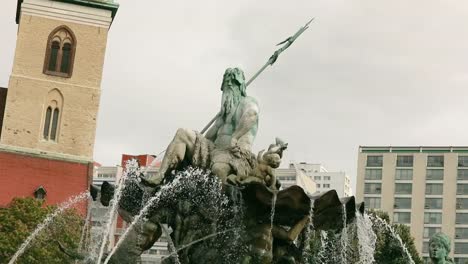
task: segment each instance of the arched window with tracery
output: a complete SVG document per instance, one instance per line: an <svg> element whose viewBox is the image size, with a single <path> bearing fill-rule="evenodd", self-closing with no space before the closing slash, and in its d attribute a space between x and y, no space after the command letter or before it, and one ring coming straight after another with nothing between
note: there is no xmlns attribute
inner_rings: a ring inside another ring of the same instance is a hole
<svg viewBox="0 0 468 264"><path fill-rule="evenodd" d="M49 36L48 40L44 65L44 73L50 75L65 77L71 77L73 68L74 58L76 46L76 39L72 31L66 26L60 26L53 31Z"/></svg>
<svg viewBox="0 0 468 264"><path fill-rule="evenodd" d="M63 97L58 89L52 89L49 93L46 99L43 127L43 134L42 132L43 139L50 141L57 141L59 133L60 128L60 124L61 114L63 106Z"/></svg>

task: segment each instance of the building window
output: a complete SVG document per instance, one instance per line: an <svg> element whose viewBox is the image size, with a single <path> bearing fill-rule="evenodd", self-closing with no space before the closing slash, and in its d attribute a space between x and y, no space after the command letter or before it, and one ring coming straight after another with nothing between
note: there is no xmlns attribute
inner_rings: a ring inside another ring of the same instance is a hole
<svg viewBox="0 0 468 264"><path fill-rule="evenodd" d="M427 161L427 167L444 167L444 156L428 156Z"/></svg>
<svg viewBox="0 0 468 264"><path fill-rule="evenodd" d="M34 192L34 197L39 200L44 200L46 196L47 192L43 186L39 186Z"/></svg>
<svg viewBox="0 0 468 264"><path fill-rule="evenodd" d="M468 169L458 169L457 175L457 179L460 180L468 180Z"/></svg>
<svg viewBox="0 0 468 264"><path fill-rule="evenodd" d="M468 239L468 228L456 228L455 233L455 238L458 239Z"/></svg>
<svg viewBox="0 0 468 264"><path fill-rule="evenodd" d="M441 224L442 222L442 213L435 213L432 212L428 213L424 213L424 223L427 224Z"/></svg>
<svg viewBox="0 0 468 264"><path fill-rule="evenodd" d="M381 194L381 183L365 183L365 188L364 193L367 194Z"/></svg>
<svg viewBox="0 0 468 264"><path fill-rule="evenodd" d="M459 156L458 159L458 167L468 167L468 156Z"/></svg>
<svg viewBox="0 0 468 264"><path fill-rule="evenodd" d="M317 184L317 188L320 188L322 186L319 184Z"/></svg>
<svg viewBox="0 0 468 264"><path fill-rule="evenodd" d="M370 209L380 209L381 207L381 198L377 197L365 197L364 200L365 206Z"/></svg>
<svg viewBox="0 0 468 264"><path fill-rule="evenodd" d="M468 213L456 213L456 224L468 224Z"/></svg>
<svg viewBox="0 0 468 264"><path fill-rule="evenodd" d="M413 156L397 156L397 167L413 167Z"/></svg>
<svg viewBox="0 0 468 264"><path fill-rule="evenodd" d="M457 254L466 254L468 251L468 243L466 243L456 242L455 244L455 248L454 253Z"/></svg>
<svg viewBox="0 0 468 264"><path fill-rule="evenodd" d="M53 75L63 77L71 77L72 73L76 46L76 39L72 31L68 27L64 26L60 26L53 31L49 36L47 44L44 66L44 73L49 75Z"/></svg>
<svg viewBox="0 0 468 264"><path fill-rule="evenodd" d="M429 251L429 242L423 242L423 246L422 253L428 253Z"/></svg>
<svg viewBox="0 0 468 264"><path fill-rule="evenodd" d="M330 181L331 179L331 177L329 176L324 176L324 181Z"/></svg>
<svg viewBox="0 0 468 264"><path fill-rule="evenodd" d="M330 184L323 184L323 188L330 188Z"/></svg>
<svg viewBox="0 0 468 264"><path fill-rule="evenodd" d="M468 198L457 198L456 205L456 209L468 209Z"/></svg>
<svg viewBox="0 0 468 264"><path fill-rule="evenodd" d="M426 198L425 201L425 209L442 209L443 206L443 202L442 198Z"/></svg>
<svg viewBox="0 0 468 264"><path fill-rule="evenodd" d="M468 262L468 258L460 257L456 257L454 258L455 264L467 264Z"/></svg>
<svg viewBox="0 0 468 264"><path fill-rule="evenodd" d="M412 184L410 183L395 183L395 194L411 194L412 192Z"/></svg>
<svg viewBox="0 0 468 264"><path fill-rule="evenodd" d="M316 181L320 181L321 180L321 176L314 176L314 180Z"/></svg>
<svg viewBox="0 0 468 264"><path fill-rule="evenodd" d="M457 184L457 195L468 195L468 184Z"/></svg>
<svg viewBox="0 0 468 264"><path fill-rule="evenodd" d="M413 170L411 169L396 169L395 174L395 179L398 180L412 180L413 176Z"/></svg>
<svg viewBox="0 0 468 264"><path fill-rule="evenodd" d="M423 238L430 238L435 234L441 232L441 228L439 227L425 227L423 233Z"/></svg>
<svg viewBox="0 0 468 264"><path fill-rule="evenodd" d="M442 169L427 169L426 174L426 180L443 180L444 174L444 170Z"/></svg>
<svg viewBox="0 0 468 264"><path fill-rule="evenodd" d="M395 212L394 214L393 221L394 223L409 224L411 221L411 213L409 212Z"/></svg>
<svg viewBox="0 0 468 264"><path fill-rule="evenodd" d="M394 204L394 208L397 209L411 209L411 205L412 203L411 198L395 198Z"/></svg>
<svg viewBox="0 0 468 264"><path fill-rule="evenodd" d="M383 165L383 156L381 155L377 156L367 156L367 167L382 167Z"/></svg>
<svg viewBox="0 0 468 264"><path fill-rule="evenodd" d="M443 184L441 184L427 183L426 186L425 194L430 195L442 195L443 193Z"/></svg>
<svg viewBox="0 0 468 264"><path fill-rule="evenodd" d="M368 180L381 180L382 178L382 169L366 169L365 174L365 179Z"/></svg>
<svg viewBox="0 0 468 264"><path fill-rule="evenodd" d="M58 141L58 136L59 128L60 124L61 110L63 106L63 97L61 93L56 89L54 89L49 92L45 104L46 106L44 114L43 123L42 135L45 140L52 141Z"/></svg>

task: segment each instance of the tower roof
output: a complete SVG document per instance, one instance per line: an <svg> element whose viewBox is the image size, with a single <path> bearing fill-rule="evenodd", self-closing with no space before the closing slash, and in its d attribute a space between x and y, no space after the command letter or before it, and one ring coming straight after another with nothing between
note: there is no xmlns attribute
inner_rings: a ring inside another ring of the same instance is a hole
<svg viewBox="0 0 468 264"><path fill-rule="evenodd" d="M112 18L113 20L115 16L119 7L118 3L114 2L114 0L50 0L52 1L68 3L70 3L78 5L91 7L103 9L108 10L112 12ZM17 0L16 22L18 25L21 12L21 5L23 2L23 0Z"/></svg>

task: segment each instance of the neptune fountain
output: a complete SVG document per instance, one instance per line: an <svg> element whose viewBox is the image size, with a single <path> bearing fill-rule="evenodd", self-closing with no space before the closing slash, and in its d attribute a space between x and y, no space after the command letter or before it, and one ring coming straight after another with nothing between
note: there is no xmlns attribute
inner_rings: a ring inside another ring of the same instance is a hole
<svg viewBox="0 0 468 264"><path fill-rule="evenodd" d="M158 173L149 177L136 165L128 166L124 175L115 186L105 181L101 187L90 185L91 198L110 208L108 220L100 242L92 244L91 248L83 245L88 233L89 216L84 228L78 251L68 249L58 242L60 250L78 263L140 264L142 252L150 249L163 234L169 241L169 255L161 261L165 264L205 264L209 263L248 264L289 264L312 263L321 257L311 253L310 244L311 233L341 237L341 252L336 252L340 260L330 259L322 263L346 263L347 226L355 222L370 230L370 225L365 218L363 204L356 204L354 197L339 198L335 190L316 195L307 193L299 186L283 188L274 171L278 167L289 144L279 138L266 148L254 155L252 147L258 131L259 107L257 100L247 95L247 86L307 29L311 20L294 35L279 44L284 44L250 80L246 81L243 70L229 67L225 72L221 84L222 97L220 110L210 123L200 132L187 129L178 129L163 158ZM110 227L116 213L129 224L111 251L106 252ZM360 247L360 263L373 263L374 234L359 232L359 242L369 239L370 250ZM54 216L76 201L71 201L66 207L62 207L32 234L9 263L13 264L34 237L52 221ZM88 199L89 193L82 193L76 200Z"/></svg>
<svg viewBox="0 0 468 264"><path fill-rule="evenodd" d="M105 263L122 264L138 263L142 253L150 248L164 233L169 239L170 254L162 263L240 263L244 264L263 263L307 263L310 231L331 230L338 232L354 220L357 211L363 213L363 205L357 206L353 197L339 199L335 190L313 197L297 185L283 189L274 172L280 166L284 151L289 147L286 142L278 138L269 146L255 155L251 149L258 131L259 109L257 100L247 95L247 87L266 67L273 64L281 53L291 45L308 27L311 20L294 35L279 44L285 44L275 52L257 74L247 81L242 70L238 68L227 68L221 84L222 97L220 110L210 123L200 132L187 129L178 129L163 158L158 173L148 178L142 173L129 173L121 186L116 187L106 183L100 188L91 185L91 192L94 199L99 199L103 205L118 207L119 214L126 222L131 223L112 251L104 259L102 249L98 261L103 257Z"/></svg>
<svg viewBox="0 0 468 264"><path fill-rule="evenodd" d="M254 155L251 148L257 132L259 115L258 103L254 98L247 96L244 72L238 68L230 68L225 71L221 87L222 95L221 109L210 129L204 134L186 129L178 129L164 156L158 173L148 179L143 175L132 175L126 179L118 205L118 212L125 221L134 224L129 232L119 241L118 248L108 256L108 263L138 263L140 255L147 249L148 251L164 232L170 239L171 255L162 263L304 263L304 253L308 247L308 233L312 227L316 230L340 230L349 222L353 221L357 210L363 212L363 207L356 206L354 197L339 199L334 190L313 198L297 185L282 190L280 181L275 177L275 168L279 167L288 144L279 138L266 149ZM117 189L105 183L100 190L92 185L92 196L107 206Z"/></svg>

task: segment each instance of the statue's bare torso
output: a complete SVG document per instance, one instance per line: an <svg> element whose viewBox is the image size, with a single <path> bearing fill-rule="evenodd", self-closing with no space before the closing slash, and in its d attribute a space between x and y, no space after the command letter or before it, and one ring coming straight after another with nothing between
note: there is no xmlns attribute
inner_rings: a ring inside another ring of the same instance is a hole
<svg viewBox="0 0 468 264"><path fill-rule="evenodd" d="M223 79L223 84L221 89L223 93L222 109L216 120L215 124L206 132L205 141L209 140L216 151L211 158L211 164L207 168L224 181L232 171L232 167L229 163L233 156L242 159L241 153L250 153L258 128L258 103L254 98L246 96L245 87L245 80L242 70L237 69L227 69ZM161 183L167 173L176 168L184 161L192 161L195 154L195 145L198 137L203 137L192 130L186 129L179 129L168 147L159 171L156 175L148 179L143 179L147 184L154 185Z"/></svg>
<svg viewBox="0 0 468 264"><path fill-rule="evenodd" d="M206 138L214 142L216 148L222 149L226 149L237 146L246 150L251 150L258 128L258 105L255 99L251 97L244 97L239 104L232 118L224 120L220 116L215 124L207 133Z"/></svg>

